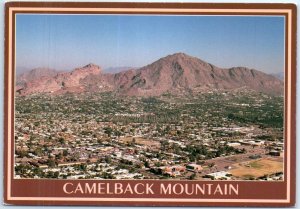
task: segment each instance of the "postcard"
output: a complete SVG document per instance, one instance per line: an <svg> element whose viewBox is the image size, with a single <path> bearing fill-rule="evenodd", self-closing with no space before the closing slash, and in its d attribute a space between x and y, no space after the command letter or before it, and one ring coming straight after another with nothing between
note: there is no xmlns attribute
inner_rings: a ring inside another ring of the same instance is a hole
<svg viewBox="0 0 300 209"><path fill-rule="evenodd" d="M4 203L15 205L87 205L130 206L291 206L295 205L296 126L296 5L290 4L162 3L7 2L5 9L5 131Z"/></svg>

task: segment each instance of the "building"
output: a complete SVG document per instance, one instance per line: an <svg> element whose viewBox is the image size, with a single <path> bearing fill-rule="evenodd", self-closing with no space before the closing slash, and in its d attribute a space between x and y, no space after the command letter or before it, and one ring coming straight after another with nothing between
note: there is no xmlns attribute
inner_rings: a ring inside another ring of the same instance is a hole
<svg viewBox="0 0 300 209"><path fill-rule="evenodd" d="M225 179L228 180L232 178L230 178L231 174L225 171L218 171L220 172L211 173L206 175L206 177L208 177L215 180L221 179Z"/></svg>

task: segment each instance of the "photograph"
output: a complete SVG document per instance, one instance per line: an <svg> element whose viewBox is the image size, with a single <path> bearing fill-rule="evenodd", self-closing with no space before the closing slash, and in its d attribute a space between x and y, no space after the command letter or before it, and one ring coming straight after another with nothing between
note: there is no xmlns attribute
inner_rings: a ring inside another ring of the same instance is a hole
<svg viewBox="0 0 300 209"><path fill-rule="evenodd" d="M284 180L283 165L284 139L283 133L284 91L284 17L263 17L239 16L235 17L213 16L89 15L33 15L21 14L16 16L16 72L15 105L15 178L110 179L123 179L260 180Z"/></svg>
<svg viewBox="0 0 300 209"><path fill-rule="evenodd" d="M246 202L251 206L281 204L292 205L294 200L295 131L295 53L295 6L291 4L260 4L244 5L240 4L116 3L55 3L51 4L29 3L18 4L11 2L6 5L5 74L5 188L5 198L14 204L85 205L122 205L133 204L149 206L155 203L160 206L226 206L239 206Z"/></svg>

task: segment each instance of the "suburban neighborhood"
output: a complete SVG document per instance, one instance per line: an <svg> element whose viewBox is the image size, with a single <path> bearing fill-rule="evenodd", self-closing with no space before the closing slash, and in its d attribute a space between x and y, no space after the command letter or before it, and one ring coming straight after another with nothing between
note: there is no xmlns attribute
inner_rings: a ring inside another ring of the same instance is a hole
<svg viewBox="0 0 300 209"><path fill-rule="evenodd" d="M166 94L156 97L136 97L128 96L120 97L110 92L85 94L44 95L16 96L15 127L15 178L97 179L175 179L198 180L261 180L276 181L284 179L283 166L284 146L283 123L283 96L272 96L262 93L241 89L237 91L217 91L211 90L201 94L186 96Z"/></svg>

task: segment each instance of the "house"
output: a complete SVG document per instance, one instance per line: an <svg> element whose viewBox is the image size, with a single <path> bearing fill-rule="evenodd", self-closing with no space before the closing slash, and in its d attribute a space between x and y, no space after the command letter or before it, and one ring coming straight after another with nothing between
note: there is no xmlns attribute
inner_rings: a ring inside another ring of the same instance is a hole
<svg viewBox="0 0 300 209"><path fill-rule="evenodd" d="M186 171L186 168L183 166L179 165L175 165L173 166L169 166L161 167L163 172L175 172L179 171L177 172L182 172Z"/></svg>
<svg viewBox="0 0 300 209"><path fill-rule="evenodd" d="M183 166L179 165L175 165L173 166L162 166L157 169L157 173L169 176L175 177L181 175L181 173L182 173L186 171L186 168Z"/></svg>
<svg viewBox="0 0 300 209"><path fill-rule="evenodd" d="M235 142L231 142L233 143L229 143L226 145L233 147L241 146L241 143Z"/></svg>

